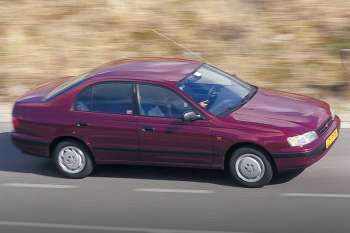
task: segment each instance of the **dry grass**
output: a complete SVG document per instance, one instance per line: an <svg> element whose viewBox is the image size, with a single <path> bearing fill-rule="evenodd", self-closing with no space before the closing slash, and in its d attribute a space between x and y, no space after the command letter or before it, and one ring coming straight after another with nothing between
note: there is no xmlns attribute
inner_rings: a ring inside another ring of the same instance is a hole
<svg viewBox="0 0 350 233"><path fill-rule="evenodd" d="M12 100L33 86L59 76L80 74L102 63L115 59L133 56L184 56L184 51L150 30L155 29L165 34L201 55L213 64L260 86L276 88L330 98L333 92L325 92L321 87L342 84L343 73L338 49L350 47L350 1L338 0L212 0L99 0L95 1L71 0L1 0L0 8L0 101Z"/></svg>

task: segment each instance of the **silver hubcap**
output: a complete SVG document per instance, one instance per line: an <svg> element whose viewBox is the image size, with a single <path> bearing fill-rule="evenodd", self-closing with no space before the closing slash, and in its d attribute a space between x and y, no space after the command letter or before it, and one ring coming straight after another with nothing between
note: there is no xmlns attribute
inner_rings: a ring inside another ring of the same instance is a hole
<svg viewBox="0 0 350 233"><path fill-rule="evenodd" d="M62 148L60 152L58 158L58 163L62 170L66 172L71 174L75 174L81 172L84 168L86 164L86 161L84 153L78 148L73 146L69 146Z"/></svg>
<svg viewBox="0 0 350 233"><path fill-rule="evenodd" d="M235 165L235 169L237 174L243 181L248 182L256 182L260 180L264 175L265 171L265 167L263 161L257 156L253 154L245 154L240 156L237 160Z"/></svg>

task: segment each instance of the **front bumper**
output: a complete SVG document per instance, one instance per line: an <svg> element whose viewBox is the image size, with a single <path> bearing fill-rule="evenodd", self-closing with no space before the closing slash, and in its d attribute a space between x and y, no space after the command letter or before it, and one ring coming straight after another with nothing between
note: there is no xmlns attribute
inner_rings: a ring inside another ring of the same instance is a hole
<svg viewBox="0 0 350 233"><path fill-rule="evenodd" d="M338 129L338 134L340 129L340 120L337 115L328 130L320 137L319 136L318 143L319 143L316 147L311 150L299 152L287 153L273 153L272 156L274 159L277 168L279 172L281 172L305 168L313 164L318 161L324 156L326 155L328 151L332 148L335 142L328 148L326 149L325 143L325 139L336 129ZM339 134L338 137L339 139Z"/></svg>

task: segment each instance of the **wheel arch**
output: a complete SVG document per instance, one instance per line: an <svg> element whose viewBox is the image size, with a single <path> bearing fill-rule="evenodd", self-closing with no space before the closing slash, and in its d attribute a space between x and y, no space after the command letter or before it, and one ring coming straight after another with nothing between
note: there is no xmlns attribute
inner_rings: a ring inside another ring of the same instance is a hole
<svg viewBox="0 0 350 233"><path fill-rule="evenodd" d="M273 169L274 174L277 174L278 170L275 161L268 150L262 146L256 143L252 142L240 142L233 145L229 148L225 154L224 163L224 169L227 170L227 167L229 163L229 161L233 153L238 149L244 147L249 147L260 151L264 153L267 157L271 163L271 165Z"/></svg>
<svg viewBox="0 0 350 233"><path fill-rule="evenodd" d="M82 140L76 137L70 136L61 136L56 138L50 143L49 148L49 157L52 157L53 152L55 148L60 142L67 141L74 141L79 143L85 146L85 147L88 151L90 154L93 161L95 162L95 159L93 154L90 148L85 141Z"/></svg>

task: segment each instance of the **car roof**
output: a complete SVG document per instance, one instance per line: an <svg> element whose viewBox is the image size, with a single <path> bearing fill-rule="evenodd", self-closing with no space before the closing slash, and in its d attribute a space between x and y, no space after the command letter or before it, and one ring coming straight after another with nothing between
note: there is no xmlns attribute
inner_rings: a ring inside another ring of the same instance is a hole
<svg viewBox="0 0 350 233"><path fill-rule="evenodd" d="M127 77L133 80L167 81L176 82L181 80L188 75L196 70L200 66L204 63L199 62L199 61L175 58L133 58L131 59L117 60L110 62L98 67L90 72L88 75L89 79L102 79L105 77L115 77L117 81L118 77Z"/></svg>

